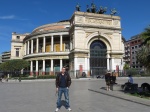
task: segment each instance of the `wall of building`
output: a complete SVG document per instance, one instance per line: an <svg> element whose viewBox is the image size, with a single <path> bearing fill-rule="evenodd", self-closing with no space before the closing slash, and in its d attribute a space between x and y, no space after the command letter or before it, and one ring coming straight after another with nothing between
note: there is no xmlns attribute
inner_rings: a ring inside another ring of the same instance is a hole
<svg viewBox="0 0 150 112"><path fill-rule="evenodd" d="M6 61L10 60L11 55L11 51L7 51L9 52L3 52L2 55L2 62L6 62Z"/></svg>
<svg viewBox="0 0 150 112"><path fill-rule="evenodd" d="M12 34L11 51L11 59L24 59L30 61L30 74L32 75L34 74L39 75L46 74L49 70L50 74L56 71L60 71L63 66L69 64L70 70L76 78L76 71L80 70L85 71L87 75L91 71L90 64L90 46L94 41L98 40L105 44L106 48L105 64L106 70L110 70L114 71L118 65L122 70L122 60L124 52L124 45L122 39L120 17L101 14L97 14L81 12L75 12L70 20L66 22L61 22L44 25L35 29L31 34L18 34L14 33ZM19 50L19 55L20 56L16 57L16 51L17 47Z"/></svg>
<svg viewBox="0 0 150 112"><path fill-rule="evenodd" d="M22 59L25 53L24 50L24 46L23 39L28 35L30 34L18 34L15 32L13 33L12 33L11 48L11 59Z"/></svg>
<svg viewBox="0 0 150 112"><path fill-rule="evenodd" d="M125 60L124 61L129 64L131 68L135 68L139 69L142 68L142 65L137 61L136 56L136 52L140 49L140 45L142 42L141 36L140 35L136 35L132 37L131 38L131 39L125 42L125 58L124 56Z"/></svg>
<svg viewBox="0 0 150 112"><path fill-rule="evenodd" d="M120 66L121 70L122 68L122 67L121 63L124 52L124 44L122 40L121 27L120 21L120 17L116 16L102 15L89 13L79 12L75 12L71 19L71 28L70 32L73 43L73 49L71 52L72 55L70 57L72 60L71 64L72 63L73 63L71 68L76 71L80 69L80 65L82 65L83 69L89 71L90 67L89 59L90 61L90 44L96 40L100 40L103 42L104 42L107 47L107 70L116 70L116 66ZM82 54L81 52L82 50Z"/></svg>
<svg viewBox="0 0 150 112"><path fill-rule="evenodd" d="M2 56L0 54L0 65L2 62Z"/></svg>

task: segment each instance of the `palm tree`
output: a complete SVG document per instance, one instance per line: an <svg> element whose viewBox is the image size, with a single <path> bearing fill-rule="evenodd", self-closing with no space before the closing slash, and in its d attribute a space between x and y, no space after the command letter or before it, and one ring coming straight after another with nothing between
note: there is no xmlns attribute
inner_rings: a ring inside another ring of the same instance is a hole
<svg viewBox="0 0 150 112"><path fill-rule="evenodd" d="M137 52L137 59L142 65L148 69L150 69L150 26L146 27L148 28L145 28L144 32L141 34L143 41L141 45L141 49Z"/></svg>

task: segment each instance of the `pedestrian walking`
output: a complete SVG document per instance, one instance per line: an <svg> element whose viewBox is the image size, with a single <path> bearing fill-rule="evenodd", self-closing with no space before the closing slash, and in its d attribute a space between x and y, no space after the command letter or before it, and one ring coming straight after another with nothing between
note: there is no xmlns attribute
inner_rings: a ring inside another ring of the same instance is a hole
<svg viewBox="0 0 150 112"><path fill-rule="evenodd" d="M64 94L65 100L65 107L68 111L72 111L71 110L69 102L69 88L71 84L71 78L69 74L67 73L65 68L63 67L61 72L58 74L57 75L55 85L56 83L56 91L58 94L57 103L57 107L55 111L55 112L59 111L59 110L61 107L61 102L62 94Z"/></svg>

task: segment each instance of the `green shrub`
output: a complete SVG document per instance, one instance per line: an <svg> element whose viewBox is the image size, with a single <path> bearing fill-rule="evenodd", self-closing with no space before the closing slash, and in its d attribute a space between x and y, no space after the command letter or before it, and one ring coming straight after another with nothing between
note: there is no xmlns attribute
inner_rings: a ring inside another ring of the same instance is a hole
<svg viewBox="0 0 150 112"><path fill-rule="evenodd" d="M137 76L139 74L137 69L131 68L132 69L128 69L126 72L127 75Z"/></svg>
<svg viewBox="0 0 150 112"><path fill-rule="evenodd" d="M21 77L21 80L33 80L37 78L34 77Z"/></svg>
<svg viewBox="0 0 150 112"><path fill-rule="evenodd" d="M150 73L148 74L143 74L140 76L149 77L150 77Z"/></svg>

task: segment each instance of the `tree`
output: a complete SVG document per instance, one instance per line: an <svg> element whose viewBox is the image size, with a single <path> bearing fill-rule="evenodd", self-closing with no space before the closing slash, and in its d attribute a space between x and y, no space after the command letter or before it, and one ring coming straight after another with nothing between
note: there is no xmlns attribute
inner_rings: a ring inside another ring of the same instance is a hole
<svg viewBox="0 0 150 112"><path fill-rule="evenodd" d="M137 59L145 68L150 69L150 26L146 27L148 28L145 28L144 32L141 34L143 41L141 45L141 49L137 52Z"/></svg>
<svg viewBox="0 0 150 112"><path fill-rule="evenodd" d="M130 68L129 64L125 63L124 67L122 68L125 70L129 69Z"/></svg>
<svg viewBox="0 0 150 112"><path fill-rule="evenodd" d="M149 56L150 48L149 50L146 46L142 46L140 50L137 52L137 56L136 57L138 62L139 62L145 67L149 69L150 67L150 62L148 56Z"/></svg>
<svg viewBox="0 0 150 112"><path fill-rule="evenodd" d="M126 75L127 72L130 68L129 64L125 63L123 67L124 71L124 75Z"/></svg>
<svg viewBox="0 0 150 112"><path fill-rule="evenodd" d="M24 68L28 67L29 65L30 64L26 61L22 59L13 59L15 60L10 60L1 64L0 66L0 70L5 71L19 71L23 69Z"/></svg>
<svg viewBox="0 0 150 112"><path fill-rule="evenodd" d="M144 45L150 47L150 27L149 25L146 29L145 27L145 31L142 33L142 37L144 41L143 41L142 45Z"/></svg>

